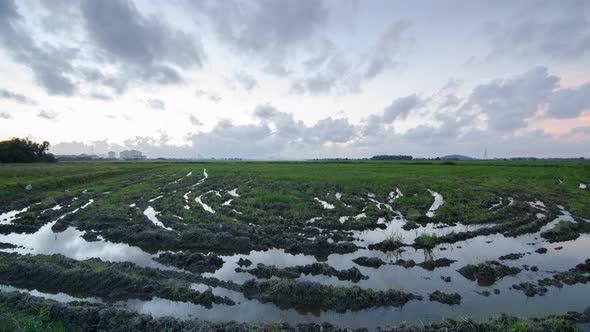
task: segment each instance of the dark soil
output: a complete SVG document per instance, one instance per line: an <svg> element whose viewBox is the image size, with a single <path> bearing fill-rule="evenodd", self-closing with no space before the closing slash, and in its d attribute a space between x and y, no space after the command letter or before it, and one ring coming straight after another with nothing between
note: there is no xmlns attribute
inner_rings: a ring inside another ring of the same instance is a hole
<svg viewBox="0 0 590 332"><path fill-rule="evenodd" d="M78 261L59 255L38 255L34 256L0 252L0 282L18 287L35 288L49 292L67 292L71 294L86 297L96 296L108 300L116 301L122 299L135 298L148 300L156 296L167 299L194 303L210 307L213 303L226 304L235 304L230 298L214 296L211 291L199 292L191 289L189 281L178 278L179 274L173 274L150 268L142 268L130 263L114 263L104 262L98 259L91 259L84 261Z"/></svg>
<svg viewBox="0 0 590 332"><path fill-rule="evenodd" d="M363 275L355 266L347 270L338 270L325 263L315 263L302 266L279 268L273 265L268 266L261 263L254 268L250 269L235 268L235 272L247 272L259 278L269 279L273 276L289 279L295 279L301 276L301 274L310 275L319 275L334 276L341 280L347 280L357 282L361 280L368 279L368 276Z"/></svg>
<svg viewBox="0 0 590 332"><path fill-rule="evenodd" d="M160 263L177 267L198 274L208 272L214 272L222 267L225 261L214 254L210 254L206 255L199 253L179 252L181 253L170 253L166 252L161 254L156 258L153 259Z"/></svg>
<svg viewBox="0 0 590 332"><path fill-rule="evenodd" d="M334 310L341 312L348 310L358 310L372 307L389 306L401 306L411 300L422 300L422 296L395 290L380 291L369 289L363 289L355 286L351 287L343 287L324 285L314 282L286 280L270 280L261 282L254 280L248 280L243 285L243 292L246 297L256 299L262 302L271 302L283 308L312 308L330 310Z"/></svg>
<svg viewBox="0 0 590 332"><path fill-rule="evenodd" d="M240 267L248 267L252 265L252 262L248 259L240 258L237 263Z"/></svg>
<svg viewBox="0 0 590 332"><path fill-rule="evenodd" d="M586 233L590 232L590 223L582 220L578 220L576 224L568 221L561 220L557 225L550 229L546 231L541 233L541 236L546 239L551 243L558 242L568 241L577 239L580 235L580 233Z"/></svg>
<svg viewBox="0 0 590 332"><path fill-rule="evenodd" d="M519 273L522 269L515 267L510 267L502 264L497 261L486 261L486 262L475 265L470 264L463 267L458 270L457 271L466 278L473 281L477 280L479 285L489 285L493 284L497 280L509 275L515 275Z"/></svg>
<svg viewBox="0 0 590 332"><path fill-rule="evenodd" d="M451 305L457 305L461 303L461 296L457 293L452 293L450 294L442 292L437 290L429 295L429 300Z"/></svg>
<svg viewBox="0 0 590 332"><path fill-rule="evenodd" d="M369 257L364 256L353 259L352 261L357 264L361 266L376 268L378 268L382 265L383 265L387 264L379 258L375 257Z"/></svg>
<svg viewBox="0 0 590 332"><path fill-rule="evenodd" d="M453 263L457 261L455 260L454 260L446 258L439 258L441 259L432 260L428 260L418 264L417 265L427 270L432 271L436 268L441 267L447 267L451 265Z"/></svg>
<svg viewBox="0 0 590 332"><path fill-rule="evenodd" d="M525 254L523 253L509 253L511 254L504 255L499 257L499 260L516 260L521 258L525 256Z"/></svg>

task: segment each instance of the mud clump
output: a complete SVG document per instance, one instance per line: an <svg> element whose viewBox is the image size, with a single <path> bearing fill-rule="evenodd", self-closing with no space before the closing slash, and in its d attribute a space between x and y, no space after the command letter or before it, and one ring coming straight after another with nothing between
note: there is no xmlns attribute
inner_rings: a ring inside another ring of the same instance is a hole
<svg viewBox="0 0 590 332"><path fill-rule="evenodd" d="M473 281L477 280L479 285L490 285L494 283L498 280L506 276L519 274L523 269L516 267L510 267L502 264L496 261L486 261L486 262L475 265L470 264L463 267L456 271L466 278Z"/></svg>
<svg viewBox="0 0 590 332"><path fill-rule="evenodd" d="M403 230L408 231L419 228L420 226L419 224L412 220L408 220L402 227Z"/></svg>
<svg viewBox="0 0 590 332"><path fill-rule="evenodd" d="M364 256L353 259L352 261L357 264L361 266L376 268L378 268L382 265L383 265L387 264L379 258L375 257L369 257Z"/></svg>
<svg viewBox="0 0 590 332"><path fill-rule="evenodd" d="M206 255L199 253L182 252L178 253L170 253L166 252L161 254L156 258L152 258L156 261L163 264L170 265L195 273L199 274L207 272L214 272L222 267L224 263L223 259L214 254L210 254Z"/></svg>
<svg viewBox="0 0 590 332"><path fill-rule="evenodd" d="M310 255L327 256L334 253L342 254L351 253L355 252L359 247L354 244L349 242L335 243L331 243L327 240L330 238L324 236L320 236L310 242L293 241L293 243L287 245L285 251L289 253L297 254L300 253Z"/></svg>
<svg viewBox="0 0 590 332"><path fill-rule="evenodd" d="M248 267L252 265L252 262L248 259L240 258L237 263L240 267Z"/></svg>
<svg viewBox="0 0 590 332"><path fill-rule="evenodd" d="M379 243L373 244L368 245L368 249L373 250L378 250L386 252L391 251L395 251L405 245L400 241L389 239L387 239Z"/></svg>
<svg viewBox="0 0 590 332"><path fill-rule="evenodd" d="M314 308L342 312L346 310L358 310L372 307L389 306L399 307L411 300L422 300L421 296L396 290L379 291L371 289L365 289L355 286L351 287L331 286L313 282L288 280L271 280L265 281L247 280L242 287L243 293L247 298L256 299L262 302L271 302L283 308Z"/></svg>
<svg viewBox="0 0 590 332"><path fill-rule="evenodd" d="M131 298L135 298L147 300L157 297L171 300L189 302L209 307L214 303L233 305L233 301L226 297L214 296L211 290L203 292L190 289L191 281L178 278L179 274L170 273L150 268L142 268L130 263L114 263L104 262L99 259L91 259L83 261L78 261L59 255L19 255L15 253L0 253L0 282L19 287L32 287L42 291L55 292L67 292L75 295L88 296L97 296L110 301Z"/></svg>
<svg viewBox="0 0 590 332"><path fill-rule="evenodd" d="M561 220L557 225L550 229L540 234L543 238L547 239L550 243L568 241L577 239L580 235L580 233L586 233L590 232L590 222L580 220L575 223L563 220Z"/></svg>
<svg viewBox="0 0 590 332"><path fill-rule="evenodd" d="M430 294L429 295L429 300L439 302L444 304L453 305L457 305L461 303L461 296L457 293L452 293L450 294L442 292L438 290L436 290L436 291Z"/></svg>
<svg viewBox="0 0 590 332"><path fill-rule="evenodd" d="M533 296L538 295L542 296L548 291L546 287L538 285L533 284L529 282L523 282L525 283L516 284L512 285L513 290L514 289L523 291L526 296L529 297L535 297Z"/></svg>
<svg viewBox="0 0 590 332"><path fill-rule="evenodd" d="M403 267L407 269L416 266L416 262L414 260L410 259L411 260L398 259L397 261L392 264L394 265L398 265Z"/></svg>
<svg viewBox="0 0 590 332"><path fill-rule="evenodd" d="M458 261L446 258L439 258L441 259L432 260L428 260L418 264L417 265L429 271L433 271L435 268L442 267L447 267L454 263Z"/></svg>
<svg viewBox="0 0 590 332"><path fill-rule="evenodd" d="M289 279L295 279L301 276L301 274L317 276L316 275L336 276L340 280L347 280L355 282L368 279L368 276L363 275L355 266L347 270L338 270L325 263L315 263L302 266L279 268L273 265L268 266L260 263L256 268L248 269L236 268L235 272L247 272L259 278L269 279L273 276Z"/></svg>
<svg viewBox="0 0 590 332"><path fill-rule="evenodd" d="M499 260L516 260L521 258L525 256L525 254L523 253L509 253L511 254L504 255L499 257Z"/></svg>
<svg viewBox="0 0 590 332"><path fill-rule="evenodd" d="M581 283L585 284L590 282L590 275L587 274L590 272L590 259L588 259L583 263L581 263L566 271L556 273L550 278L545 278L538 280L536 285L528 282L511 286L515 289L523 291L525 295L531 297L537 295L544 295L547 291L547 287L554 287L561 288L565 285L563 284L570 285Z"/></svg>
<svg viewBox="0 0 590 332"><path fill-rule="evenodd" d="M546 248L539 248L534 251L539 254L544 254L548 252L548 249Z"/></svg>
<svg viewBox="0 0 590 332"><path fill-rule="evenodd" d="M17 246L13 244L9 243L0 242L0 249L10 249L17 248Z"/></svg>

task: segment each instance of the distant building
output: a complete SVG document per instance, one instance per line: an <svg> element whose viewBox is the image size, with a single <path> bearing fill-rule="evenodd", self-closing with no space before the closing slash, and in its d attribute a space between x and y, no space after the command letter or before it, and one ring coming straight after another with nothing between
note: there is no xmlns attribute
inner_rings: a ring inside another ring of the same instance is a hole
<svg viewBox="0 0 590 332"><path fill-rule="evenodd" d="M126 150L121 152L120 151L119 157L120 155L120 159L127 160L141 160L146 159L146 156L142 155L143 154L139 151L135 150Z"/></svg>
<svg viewBox="0 0 590 332"><path fill-rule="evenodd" d="M116 153L114 151L110 151L109 153L108 151L108 159L116 159Z"/></svg>

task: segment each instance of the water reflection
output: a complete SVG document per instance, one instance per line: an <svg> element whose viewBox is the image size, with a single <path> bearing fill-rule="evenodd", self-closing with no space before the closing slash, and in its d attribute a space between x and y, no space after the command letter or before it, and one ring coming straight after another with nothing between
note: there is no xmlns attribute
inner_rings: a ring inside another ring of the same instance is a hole
<svg viewBox="0 0 590 332"><path fill-rule="evenodd" d="M570 310L582 311L588 304L590 288L583 284L558 288L550 287L546 295L528 298L521 292L509 289L514 283L533 281L552 275L552 271L562 271L572 267L588 258L587 252L590 247L590 235L582 234L577 240L550 244L541 238L540 233L554 226L561 220L576 222L570 213L561 207L561 215L546 225L538 232L510 238L499 234L480 236L453 244L440 245L429 251L405 247L401 250L386 253L365 248L349 254L333 254L327 257L327 263L338 270L356 267L370 279L354 283L327 276L302 275L299 279L319 282L325 284L378 289L398 289L423 295L425 301L412 301L400 308L384 307L341 313L330 311L310 311L280 308L274 305L246 299L241 293L221 288L213 288L213 294L227 296L236 301L237 306L215 305L210 309L194 304L155 298L149 301L130 299L116 304L158 317L171 316L184 319L197 318L219 322L230 319L253 323L268 323L283 321L293 324L326 321L341 326L374 328L378 326L395 325L402 321L423 322L438 320L444 317L486 317L505 312L515 315L534 316L564 313ZM62 232L53 232L52 227L64 215L31 234L0 234L0 241L15 244L18 248L3 250L35 254L61 254L79 260L97 257L107 261L130 261L139 265L167 269L171 268L153 261L154 256L127 244L109 242L99 237L98 241L89 242L83 238L84 232L71 227ZM225 262L221 270L203 275L241 283L254 277L247 273L237 273L235 269L240 258L249 259L254 265L261 263L283 267L316 263L316 257L300 254L293 256L280 248L262 251L251 251L248 255L241 254L220 256ZM425 232L443 235L452 232L464 232L494 225L461 225L445 226L429 224L416 230L406 231L402 228L406 221L398 212L396 219L385 221L387 228L352 232L357 245L365 247L382 241L395 233L404 243L411 244L417 236ZM523 271L517 275L505 277L487 287L481 287L459 274L456 270L469 263L476 264L486 260L497 260L500 256L515 252L525 253L524 257L503 263L510 266L537 265L540 271ZM448 266L429 271L417 266L407 269L401 266L388 264L376 269L356 265L352 260L360 256L377 257L390 263L400 259L413 260L417 263L427 260L446 257L458 261ZM460 293L463 302L456 307L428 301L427 295L435 290ZM34 291L30 293L64 302L79 300L66 294L47 294ZM194 284L193 288L201 291L208 290L208 286ZM18 290L13 287L0 285L0 291ZM548 248L547 254L539 254L534 251L539 248ZM488 298L480 294L485 289L492 293ZM444 282L440 277L451 277L451 282ZM500 290L500 294L493 294L494 289ZM101 300L91 298L86 301Z"/></svg>

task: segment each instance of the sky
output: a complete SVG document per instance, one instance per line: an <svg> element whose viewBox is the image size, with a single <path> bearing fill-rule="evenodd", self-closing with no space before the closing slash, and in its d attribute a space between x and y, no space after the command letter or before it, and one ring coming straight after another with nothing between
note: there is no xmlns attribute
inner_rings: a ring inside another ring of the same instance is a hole
<svg viewBox="0 0 590 332"><path fill-rule="evenodd" d="M526 156L543 157L590 157L590 1L484 1L462 0L437 1L351 0L172 0L168 1L118 0L0 0L0 139L24 137L51 142L50 152L57 154L103 153L136 148L151 158L231 158L260 159L361 158L381 154L403 154L418 157L434 157L452 154L494 158Z"/></svg>

